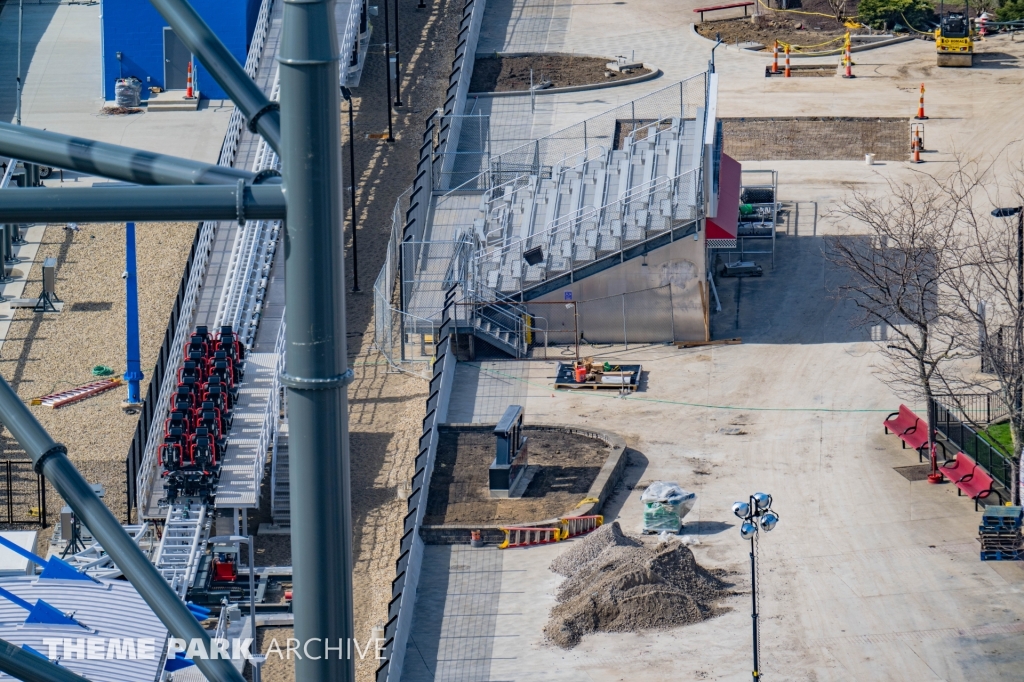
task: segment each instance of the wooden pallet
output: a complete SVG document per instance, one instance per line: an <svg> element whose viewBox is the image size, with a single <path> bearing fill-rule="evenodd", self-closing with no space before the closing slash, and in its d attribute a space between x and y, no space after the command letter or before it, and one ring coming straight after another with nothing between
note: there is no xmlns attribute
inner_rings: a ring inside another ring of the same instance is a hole
<svg viewBox="0 0 1024 682"><path fill-rule="evenodd" d="M629 376L628 382L623 384L608 384L597 382L576 383L573 377L573 367L571 363L559 363L554 384L555 389L577 390L584 389L612 389L617 391L624 388L631 393L637 390L642 370L642 365L617 365L618 369L608 373L610 375L621 376L625 375Z"/></svg>

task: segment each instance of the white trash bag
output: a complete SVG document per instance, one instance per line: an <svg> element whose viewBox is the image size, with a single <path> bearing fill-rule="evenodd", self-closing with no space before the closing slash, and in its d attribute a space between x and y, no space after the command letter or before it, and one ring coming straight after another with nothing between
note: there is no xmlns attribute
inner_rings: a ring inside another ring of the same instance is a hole
<svg viewBox="0 0 1024 682"><path fill-rule="evenodd" d="M640 498L644 506L643 517L643 533L659 533L664 531L677 534L682 528L682 519L694 506L696 499L695 493L684 490L675 482L656 481L646 488Z"/></svg>

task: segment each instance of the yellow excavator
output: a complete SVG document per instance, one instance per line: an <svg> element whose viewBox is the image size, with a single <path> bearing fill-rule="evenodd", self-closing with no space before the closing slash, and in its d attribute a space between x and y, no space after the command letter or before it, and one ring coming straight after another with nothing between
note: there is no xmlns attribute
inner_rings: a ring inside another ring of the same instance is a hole
<svg viewBox="0 0 1024 682"><path fill-rule="evenodd" d="M935 30L935 37L937 60L937 67L973 67L973 46L968 7L965 3L963 11L944 12L944 8L940 5L940 24Z"/></svg>

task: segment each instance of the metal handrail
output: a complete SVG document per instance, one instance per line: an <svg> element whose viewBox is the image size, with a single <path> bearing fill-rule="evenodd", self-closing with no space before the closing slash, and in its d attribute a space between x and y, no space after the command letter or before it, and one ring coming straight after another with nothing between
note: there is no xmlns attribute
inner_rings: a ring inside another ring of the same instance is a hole
<svg viewBox="0 0 1024 682"><path fill-rule="evenodd" d="M201 226L195 252L197 257L189 276L182 302L170 352L174 353L181 349L192 331L192 326L199 290L204 280L210 257L216 222L204 221ZM162 438L161 429L149 429L143 456L136 478L136 500L140 512L149 506L150 489L156 474L157 451ZM257 26L246 60L245 72L254 78L258 70L270 25L269 18L273 0L262 0ZM232 166L236 156L244 119L239 109L234 107L218 159L218 166ZM158 400L152 415L163 415L167 413L171 396L177 384L177 369L167 368L161 382Z"/></svg>
<svg viewBox="0 0 1024 682"><path fill-rule="evenodd" d="M339 53L342 59L340 71L340 85L343 86L347 85L349 75L348 56L353 48L359 34L359 28L362 9L362 5L365 0L353 0L350 5L349 12L345 28L339 48Z"/></svg>
<svg viewBox="0 0 1024 682"><path fill-rule="evenodd" d="M491 249L483 249L474 255L475 261L502 259L517 248L524 250L529 248L528 243L548 243L554 234L564 228L565 224L555 224L541 232L508 243L500 247L498 251ZM665 184L669 186L678 184L685 176L692 175L699 178L700 169L691 169L672 178ZM610 209L623 202L622 199L607 203L599 209L595 209L595 213L605 213Z"/></svg>
<svg viewBox="0 0 1024 682"><path fill-rule="evenodd" d="M283 314L282 319L275 342L274 352L277 356L270 392L261 428L254 461L253 482L261 481L266 462L266 456L268 451L276 442L280 410L280 399L281 387L280 378L285 368L285 326ZM273 503L276 480L276 458L272 461L271 480L272 514L273 516Z"/></svg>

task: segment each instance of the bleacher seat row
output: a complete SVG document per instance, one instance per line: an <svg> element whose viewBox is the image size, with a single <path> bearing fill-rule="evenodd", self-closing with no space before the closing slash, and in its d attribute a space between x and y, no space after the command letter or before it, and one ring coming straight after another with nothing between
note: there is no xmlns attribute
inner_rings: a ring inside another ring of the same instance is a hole
<svg viewBox="0 0 1024 682"><path fill-rule="evenodd" d="M183 498L197 498L204 503L212 503L216 484L232 420L231 413L243 372L244 348L230 326L223 326L218 334L211 334L205 326L198 326L183 349L183 362L178 371L178 382L164 426L163 442L158 448L158 460L164 482L165 496L161 502L170 505Z"/></svg>
<svg viewBox="0 0 1024 682"><path fill-rule="evenodd" d="M696 197L688 184L677 179L701 162L694 152L695 122L676 118L655 122L628 135L620 150L595 147L552 167L549 176L525 175L484 192L473 228L475 241L486 251L479 274L490 288L509 294L544 278L544 273L567 271L583 262L593 260L672 228L674 224L697 217ZM539 246L543 248L544 262L533 266L524 265L519 251ZM581 155L586 160L570 165Z"/></svg>

